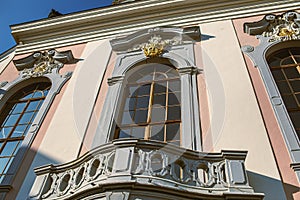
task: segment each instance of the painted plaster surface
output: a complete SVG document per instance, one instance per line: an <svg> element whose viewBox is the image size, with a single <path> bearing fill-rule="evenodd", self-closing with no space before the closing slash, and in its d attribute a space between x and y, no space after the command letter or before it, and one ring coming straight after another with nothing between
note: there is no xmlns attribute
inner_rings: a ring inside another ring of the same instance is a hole
<svg viewBox="0 0 300 200"><path fill-rule="evenodd" d="M76 158L80 147L84 131L91 112L91 108L96 96L99 85L99 80L101 77L101 72L106 67L105 59L99 59L99 55L101 55L105 58L104 50L102 50L103 46L101 47L102 42L87 44L87 45L74 72L67 88L50 124L45 137L39 149L40 152L56 160L57 162L62 163L72 160ZM95 58L95 54L93 54L97 49L101 49L98 55L98 59Z"/></svg>
<svg viewBox="0 0 300 200"><path fill-rule="evenodd" d="M87 130L85 134L85 137L83 141L83 145L80 151L80 155L82 155L86 152L90 150L91 150L93 141L96 133L100 118L103 107L106 97L108 90L108 83L107 81L112 75L116 60L116 53L112 52L107 68L103 77L99 92L90 119Z"/></svg>
<svg viewBox="0 0 300 200"><path fill-rule="evenodd" d="M15 52L11 52L10 54L1 59L0 60L0 75L3 71L7 66L13 58L15 54Z"/></svg>
<svg viewBox="0 0 300 200"><path fill-rule="evenodd" d="M266 199L285 199L285 195L282 186L280 177L272 151L271 147L257 103L241 52L239 44L235 35L234 29L231 21L223 21L214 23L202 24L201 27L202 34L209 35L209 39L202 41L202 52L204 71L209 97L211 117L211 127L212 141L215 151L219 151L222 149L243 149L248 151L248 155L246 159L246 165L251 185L256 189L266 194Z"/></svg>
<svg viewBox="0 0 300 200"><path fill-rule="evenodd" d="M268 95L263 82L261 76L257 67L254 67L254 65L250 58L245 54L245 60L247 64L248 68L253 84L261 110L264 120L277 162L281 175L286 193L288 199L300 199L300 192L298 192L298 181L295 173L290 166L291 160L283 138L283 135L281 131L275 116L274 111L270 102L270 98ZM259 44L259 40L255 36L251 36L243 32L243 24L247 22L253 22L261 20L265 16L258 16L254 17L239 19L233 21L237 34L241 46L250 45L255 47Z"/></svg>

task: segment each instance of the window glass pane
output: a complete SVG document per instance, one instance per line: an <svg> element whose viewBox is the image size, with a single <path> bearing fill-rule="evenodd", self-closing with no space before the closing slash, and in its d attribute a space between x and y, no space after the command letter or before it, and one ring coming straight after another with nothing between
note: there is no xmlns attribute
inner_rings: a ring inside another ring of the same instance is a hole
<svg viewBox="0 0 300 200"><path fill-rule="evenodd" d="M273 74L275 80L277 81L281 80L285 80L285 78L281 70L272 70L272 74Z"/></svg>
<svg viewBox="0 0 300 200"><path fill-rule="evenodd" d="M300 94L298 94L296 95L298 102L300 102Z"/></svg>
<svg viewBox="0 0 300 200"><path fill-rule="evenodd" d="M282 95L282 97L284 101L285 105L288 109L293 108L298 108L297 102L296 101L293 95Z"/></svg>
<svg viewBox="0 0 300 200"><path fill-rule="evenodd" d="M46 97L49 92L49 89L43 91L43 95Z"/></svg>
<svg viewBox="0 0 300 200"><path fill-rule="evenodd" d="M149 96L142 96L144 97L139 97L137 98L137 102L136 109L143 108L148 108L149 104Z"/></svg>
<svg viewBox="0 0 300 200"><path fill-rule="evenodd" d="M296 129L299 128L300 128L300 111L296 112L290 112L290 116L293 123Z"/></svg>
<svg viewBox="0 0 300 200"><path fill-rule="evenodd" d="M26 134L28 130L27 127L29 126L27 125L18 125L13 132L11 137L19 137L23 135L27 135Z"/></svg>
<svg viewBox="0 0 300 200"><path fill-rule="evenodd" d="M22 102L24 103L19 103L15 105L12 111L13 114L20 113L23 111L25 106L26 106L27 102Z"/></svg>
<svg viewBox="0 0 300 200"><path fill-rule="evenodd" d="M135 114L135 117L134 122L137 124L142 123L146 123L147 121L148 114L148 110L147 109L145 110L137 110Z"/></svg>
<svg viewBox="0 0 300 200"><path fill-rule="evenodd" d="M20 115L21 114L13 114L9 116L8 117L8 118L4 124L4 126L11 126L15 125L15 124L18 119Z"/></svg>
<svg viewBox="0 0 300 200"><path fill-rule="evenodd" d="M281 65L284 65L295 64L295 63L291 57L288 57L283 59L282 58Z"/></svg>
<svg viewBox="0 0 300 200"><path fill-rule="evenodd" d="M169 81L169 92L181 91L180 90L180 81L176 80L177 81Z"/></svg>
<svg viewBox="0 0 300 200"><path fill-rule="evenodd" d="M134 121L132 121L134 113L135 112L130 111L129 113L129 111L125 111L123 114L122 118L122 122L120 123L125 124L130 124Z"/></svg>
<svg viewBox="0 0 300 200"><path fill-rule="evenodd" d="M300 80L293 80L295 81L290 81L290 83L294 92L300 92Z"/></svg>
<svg viewBox="0 0 300 200"><path fill-rule="evenodd" d="M174 141L178 140L179 142L180 138L180 124L178 123L174 124L167 124L166 131L167 142L168 141L173 141L176 140Z"/></svg>
<svg viewBox="0 0 300 200"><path fill-rule="evenodd" d="M9 161L9 158L0 158L0 173L2 174L6 166Z"/></svg>
<svg viewBox="0 0 300 200"><path fill-rule="evenodd" d="M44 96L43 91L35 91L32 98L36 98L43 97Z"/></svg>
<svg viewBox="0 0 300 200"><path fill-rule="evenodd" d="M291 79L296 78L300 78L299 72L297 71L296 67L290 67L288 68L284 68L284 71L287 77L287 78Z"/></svg>
<svg viewBox="0 0 300 200"><path fill-rule="evenodd" d="M131 137L130 130L131 129L121 129L119 133L119 138L130 138Z"/></svg>
<svg viewBox="0 0 300 200"><path fill-rule="evenodd" d="M132 130L132 137L137 138L144 139L145 133L145 127L133 127Z"/></svg>
<svg viewBox="0 0 300 200"><path fill-rule="evenodd" d="M138 92L138 96L149 95L150 93L151 84L145 84L147 85L143 85L139 87Z"/></svg>
<svg viewBox="0 0 300 200"><path fill-rule="evenodd" d="M8 162L3 172L3 174L6 174L12 162L14 157L11 157Z"/></svg>
<svg viewBox="0 0 300 200"><path fill-rule="evenodd" d="M24 113L23 116L22 115L20 122L19 120L19 124L26 124L30 122L31 122L31 120L34 114L34 112L27 112L29 113Z"/></svg>
<svg viewBox="0 0 300 200"><path fill-rule="evenodd" d="M131 86L128 88L129 92L129 97L136 96L137 96L138 86Z"/></svg>
<svg viewBox="0 0 300 200"><path fill-rule="evenodd" d="M135 109L136 99L137 98L126 98L124 108L124 110L134 110Z"/></svg>
<svg viewBox="0 0 300 200"><path fill-rule="evenodd" d="M288 82L278 82L277 84L279 89L281 93L286 94L290 94L291 92L287 83Z"/></svg>
<svg viewBox="0 0 300 200"><path fill-rule="evenodd" d="M166 93L167 89L166 84L166 82L163 82L159 83L155 83L154 86L154 92L155 94L160 93Z"/></svg>
<svg viewBox="0 0 300 200"><path fill-rule="evenodd" d="M176 105L180 104L180 94L178 93L169 93L168 104L169 105Z"/></svg>
<svg viewBox="0 0 300 200"><path fill-rule="evenodd" d="M153 80L153 74L149 74L144 76L135 82L138 82L136 83L148 82Z"/></svg>
<svg viewBox="0 0 300 200"><path fill-rule="evenodd" d="M155 125L151 126L151 134L150 138L151 140L155 140L164 141L164 125Z"/></svg>
<svg viewBox="0 0 300 200"><path fill-rule="evenodd" d="M282 59L278 58L271 57L271 59L269 59L269 63L271 64L268 64L272 67L280 66L280 62L281 60Z"/></svg>
<svg viewBox="0 0 300 200"><path fill-rule="evenodd" d="M30 93L28 94L21 99L22 100L26 100L32 98L33 93Z"/></svg>
<svg viewBox="0 0 300 200"><path fill-rule="evenodd" d="M154 95L153 100L153 107L158 107L165 106L166 104L166 95L164 94L160 94L162 95Z"/></svg>
<svg viewBox="0 0 300 200"><path fill-rule="evenodd" d="M164 73L160 72L156 72L155 76L155 80L163 80L168 78L168 75Z"/></svg>
<svg viewBox="0 0 300 200"><path fill-rule="evenodd" d="M39 105L40 101L34 101L30 102L26 110L26 111L30 111L37 110Z"/></svg>
<svg viewBox="0 0 300 200"><path fill-rule="evenodd" d="M13 128L14 127L3 127L2 129L1 127L0 138L2 139L7 138L9 134Z"/></svg>
<svg viewBox="0 0 300 200"><path fill-rule="evenodd" d="M173 107L169 107L168 110L168 120L179 120L181 119L180 106L175 106Z"/></svg>
<svg viewBox="0 0 300 200"><path fill-rule="evenodd" d="M163 122L165 121L165 117L166 109L165 107L160 107L158 108L152 108L151 117L151 121L152 123L157 122Z"/></svg>
<svg viewBox="0 0 300 200"><path fill-rule="evenodd" d="M12 142L7 142L4 147L4 148L0 154L0 156L12 156L14 152L16 147L17 147L19 141L10 141Z"/></svg>

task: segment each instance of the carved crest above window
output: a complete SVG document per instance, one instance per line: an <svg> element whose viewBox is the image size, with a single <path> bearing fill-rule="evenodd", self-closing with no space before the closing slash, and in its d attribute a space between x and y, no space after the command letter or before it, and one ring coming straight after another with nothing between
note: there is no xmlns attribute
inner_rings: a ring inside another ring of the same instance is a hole
<svg viewBox="0 0 300 200"><path fill-rule="evenodd" d="M181 38L177 37L176 36L171 39L168 39L164 40L158 35L154 35L149 39L147 43L143 43L135 46L133 49L130 49L127 51L143 50L144 53L146 57L155 57L161 55L166 47L168 46L181 44L182 42Z"/></svg>
<svg viewBox="0 0 300 200"><path fill-rule="evenodd" d="M288 12L287 12L280 15L272 15L274 14L267 15L261 20L257 22L249 23L245 23L244 26L244 32L245 32L251 35L262 35L263 37L267 37L269 38L268 42L281 41L296 40L300 39L300 14L296 12L292 11Z"/></svg>
<svg viewBox="0 0 300 200"><path fill-rule="evenodd" d="M53 68L54 69L58 70L63 67L64 64L69 64L76 63L78 60L74 58L71 51L70 50L62 52L59 52L53 49L52 50L40 52L35 52L32 54L24 58L16 60L13 61L18 71L20 71L23 78L36 77L42 76L46 74L52 73Z"/></svg>
<svg viewBox="0 0 300 200"><path fill-rule="evenodd" d="M143 51L146 57L155 57L159 56L173 46L186 43L190 43L200 41L201 35L199 27L195 25L195 27L182 28L172 27L157 27L139 31L124 38L115 39L110 42L114 51L121 53L136 51Z"/></svg>

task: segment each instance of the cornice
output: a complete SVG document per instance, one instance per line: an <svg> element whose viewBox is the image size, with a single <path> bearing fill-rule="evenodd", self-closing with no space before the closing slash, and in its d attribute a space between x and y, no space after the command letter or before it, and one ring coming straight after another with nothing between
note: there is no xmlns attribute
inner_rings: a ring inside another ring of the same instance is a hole
<svg viewBox="0 0 300 200"><path fill-rule="evenodd" d="M274 12L280 12L293 9L300 9L300 2L296 0L278 0L274 1L266 0L241 0L238 2L230 0L215 0L213 3L209 0L144 0L86 11L60 16L53 18L40 20L11 26L12 33L18 45L17 50L17 54L25 53L38 50L46 49L92 41L101 39L114 38L128 34L146 28L152 28L158 26L185 26L216 21L271 13Z"/></svg>

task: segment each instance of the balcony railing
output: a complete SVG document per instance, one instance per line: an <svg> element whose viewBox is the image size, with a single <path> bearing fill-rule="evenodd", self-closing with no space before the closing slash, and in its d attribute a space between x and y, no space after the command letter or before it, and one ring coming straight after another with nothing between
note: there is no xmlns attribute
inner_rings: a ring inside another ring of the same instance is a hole
<svg viewBox="0 0 300 200"><path fill-rule="evenodd" d="M140 186L152 188L156 187L156 191L162 190L164 194L171 190L173 194L182 195L181 190L186 194L190 193L199 197L212 196L217 199L227 199L231 196L240 199L263 199L263 194L255 193L248 183L244 162L247 152L243 151L223 151L220 153L208 153L198 152L180 148L174 145L150 141L138 140L116 140L111 143L101 146L78 159L72 162L57 166L49 165L37 168L35 172L37 176L30 195L30 199L81 199L90 195L95 191L108 192L117 189L131 188L131 190Z"/></svg>

